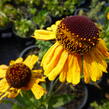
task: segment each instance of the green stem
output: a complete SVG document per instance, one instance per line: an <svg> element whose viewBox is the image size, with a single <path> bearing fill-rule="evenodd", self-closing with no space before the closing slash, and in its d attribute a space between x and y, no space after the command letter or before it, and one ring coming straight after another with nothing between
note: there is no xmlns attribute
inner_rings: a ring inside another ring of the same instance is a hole
<svg viewBox="0 0 109 109"><path fill-rule="evenodd" d="M51 96L51 94L53 90L54 87L58 81L58 77L51 86L49 92L48 91L48 96Z"/></svg>
<svg viewBox="0 0 109 109"><path fill-rule="evenodd" d="M58 81L58 77L53 83L50 88L48 94L47 99L47 103L45 104L46 108L47 109L48 109L49 101L51 99L52 95L52 90L53 92L54 87Z"/></svg>
<svg viewBox="0 0 109 109"><path fill-rule="evenodd" d="M54 94L58 92L64 85L64 83L62 83L56 90L54 93Z"/></svg>
<svg viewBox="0 0 109 109"><path fill-rule="evenodd" d="M48 104L46 102L45 107L45 109L48 109Z"/></svg>

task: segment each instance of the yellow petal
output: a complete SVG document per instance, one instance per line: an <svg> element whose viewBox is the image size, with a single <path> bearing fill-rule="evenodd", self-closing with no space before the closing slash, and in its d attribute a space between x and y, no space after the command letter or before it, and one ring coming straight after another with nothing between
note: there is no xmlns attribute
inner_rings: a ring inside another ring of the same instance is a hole
<svg viewBox="0 0 109 109"><path fill-rule="evenodd" d="M55 24L58 26L62 20L58 20L58 22L57 20Z"/></svg>
<svg viewBox="0 0 109 109"><path fill-rule="evenodd" d="M91 76L92 81L94 81L94 82L98 80L99 80L102 75L102 72L99 68L99 67L96 62L92 62L91 67L91 73L92 71Z"/></svg>
<svg viewBox="0 0 109 109"><path fill-rule="evenodd" d="M56 31L57 27L58 26L54 24L53 25L52 24L50 28L49 26L47 29L49 31Z"/></svg>
<svg viewBox="0 0 109 109"><path fill-rule="evenodd" d="M29 67L31 70L35 64L38 60L38 57L34 55L29 55L25 60L23 63Z"/></svg>
<svg viewBox="0 0 109 109"><path fill-rule="evenodd" d="M0 93L3 92L4 92L10 87L9 84L8 84L6 79L1 79L0 82Z"/></svg>
<svg viewBox="0 0 109 109"><path fill-rule="evenodd" d="M42 73L42 69L38 69L40 70L32 70L32 72L37 73Z"/></svg>
<svg viewBox="0 0 109 109"><path fill-rule="evenodd" d="M72 73L71 68L72 70L73 61L74 57L71 55L69 55L68 58L68 67L67 78L67 82L71 83L72 79L71 76L72 78Z"/></svg>
<svg viewBox="0 0 109 109"><path fill-rule="evenodd" d="M41 77L43 78L38 78L36 81L37 84L41 82L45 82L45 77Z"/></svg>
<svg viewBox="0 0 109 109"><path fill-rule="evenodd" d="M34 83L37 84L41 82L45 82L45 77L40 74L42 73L32 73L32 76L30 82L26 85L28 86L22 87L22 90L29 90L33 87Z"/></svg>
<svg viewBox="0 0 109 109"><path fill-rule="evenodd" d="M0 82L0 100L1 100L8 95L8 90L10 87L6 80L7 79L1 79Z"/></svg>
<svg viewBox="0 0 109 109"><path fill-rule="evenodd" d="M20 89L11 88L7 91L9 92L7 97L10 98L14 98L20 93Z"/></svg>
<svg viewBox="0 0 109 109"><path fill-rule="evenodd" d="M95 59L94 61L94 56L93 58L92 54L89 54L89 58L90 70L90 75L93 82L94 80L94 82L98 80L99 80L102 75L102 71L96 61Z"/></svg>
<svg viewBox="0 0 109 109"><path fill-rule="evenodd" d="M35 30L34 35L35 36L31 36L38 40L51 40L56 38L56 33L52 31L44 30Z"/></svg>
<svg viewBox="0 0 109 109"><path fill-rule="evenodd" d="M23 58L19 57L21 58L17 58L15 61L13 60L10 61L10 65L13 65L14 64L23 62Z"/></svg>
<svg viewBox="0 0 109 109"><path fill-rule="evenodd" d="M100 38L99 37L99 41L96 47L97 47L97 48L102 54L102 55L106 56L104 57L109 59L109 53L105 43L105 41Z"/></svg>
<svg viewBox="0 0 109 109"><path fill-rule="evenodd" d="M4 93L4 94L0 96L0 101L4 98L8 96L8 92Z"/></svg>
<svg viewBox="0 0 109 109"><path fill-rule="evenodd" d="M34 84L31 89L36 99L40 99L46 92L46 90L41 86L35 83Z"/></svg>
<svg viewBox="0 0 109 109"><path fill-rule="evenodd" d="M8 66L6 65L0 65L0 69L7 70L8 68Z"/></svg>
<svg viewBox="0 0 109 109"><path fill-rule="evenodd" d="M68 53L65 49L62 53L60 58L59 61L56 66L48 75L49 80L54 80L59 74L62 70L65 64L68 57Z"/></svg>
<svg viewBox="0 0 109 109"><path fill-rule="evenodd" d="M91 52L91 54L93 58L97 63L99 67L101 70L101 71L106 72L107 72L106 68L107 70L107 64L101 53L99 51L98 52L96 48L93 52L92 54Z"/></svg>
<svg viewBox="0 0 109 109"><path fill-rule="evenodd" d="M56 38L56 34L57 28L59 24L61 21L62 20L58 20L57 22L56 20L56 23L52 25L45 30L37 30L34 32L34 36L31 37L34 37L35 39L44 40L51 40Z"/></svg>
<svg viewBox="0 0 109 109"><path fill-rule="evenodd" d="M5 77L7 69L8 69L8 66L6 65L0 65L0 79Z"/></svg>
<svg viewBox="0 0 109 109"><path fill-rule="evenodd" d="M83 66L84 79L85 83L89 83L90 81L90 75L91 71L90 73L91 66L90 68L90 62L88 58L87 59L88 55L87 55L85 57L84 55Z"/></svg>
<svg viewBox="0 0 109 109"><path fill-rule="evenodd" d="M1 69L0 67L0 79L5 77L6 73L7 70Z"/></svg>
<svg viewBox="0 0 109 109"><path fill-rule="evenodd" d="M65 82L67 76L68 68L68 63L67 60L62 71L60 74L59 79L61 82Z"/></svg>
<svg viewBox="0 0 109 109"><path fill-rule="evenodd" d="M62 46L58 46L55 50L54 54L51 59L49 63L45 65L44 66L44 70L45 70L44 74L46 75L56 66L58 62L60 57L63 50L63 47Z"/></svg>
<svg viewBox="0 0 109 109"><path fill-rule="evenodd" d="M56 32L58 24L59 25L61 21L62 20L58 20L57 22L56 20L56 23L47 28L47 30Z"/></svg>
<svg viewBox="0 0 109 109"><path fill-rule="evenodd" d="M55 49L59 46L59 43L55 43L54 45L50 47L50 48L44 56L41 63L41 66L45 67L50 61L54 54Z"/></svg>
<svg viewBox="0 0 109 109"><path fill-rule="evenodd" d="M80 70L79 61L82 59L77 57L77 56L74 56L72 68L71 66L72 77L71 75L72 79L72 84L76 84L75 85L79 83L80 81Z"/></svg>
<svg viewBox="0 0 109 109"><path fill-rule="evenodd" d="M33 73L32 76L32 80L33 84L34 82L38 84L38 83L43 82L45 82L45 77L40 73Z"/></svg>
<svg viewBox="0 0 109 109"><path fill-rule="evenodd" d="M16 64L15 63L15 61L13 60L11 60L9 64L10 65Z"/></svg>

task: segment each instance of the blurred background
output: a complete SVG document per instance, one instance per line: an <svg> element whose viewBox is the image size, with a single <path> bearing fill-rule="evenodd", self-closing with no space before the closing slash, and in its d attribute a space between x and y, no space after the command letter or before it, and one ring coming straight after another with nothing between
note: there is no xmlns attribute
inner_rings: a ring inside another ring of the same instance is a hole
<svg viewBox="0 0 109 109"><path fill-rule="evenodd" d="M40 28L44 29L57 21L67 16L82 15L88 16L93 21L94 21L96 25L100 28L101 32L101 36L106 42L107 47L109 48L109 1L107 0L0 0L0 64L8 64L8 62L12 59L16 59L23 50L31 45L36 45L39 49L40 47L40 54L39 52L40 59L41 59L43 55L51 45L52 45L53 41L49 41L45 42L41 41L36 41L31 37L33 34L35 30ZM103 76L102 80L96 84L97 83L91 83L93 84L86 85L88 89L88 98L86 103L83 108L84 109L109 109L109 75L108 73ZM4 103L0 104L0 109L21 109L16 106L11 107L9 103L7 106L8 100L4 100ZM107 70L108 70L109 73L109 67Z"/></svg>

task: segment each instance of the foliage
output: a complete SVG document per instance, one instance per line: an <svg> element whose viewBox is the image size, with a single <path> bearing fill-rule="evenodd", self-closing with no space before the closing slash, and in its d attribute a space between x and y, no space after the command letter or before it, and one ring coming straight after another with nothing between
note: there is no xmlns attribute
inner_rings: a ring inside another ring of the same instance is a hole
<svg viewBox="0 0 109 109"><path fill-rule="evenodd" d="M15 30L13 30L17 33L16 34L21 36L22 37L26 37L24 36L29 37L33 32L34 27L35 28L32 22L30 21L32 20L23 19L18 20L20 21L16 20L14 23L14 26Z"/></svg>
<svg viewBox="0 0 109 109"><path fill-rule="evenodd" d="M96 102L91 103L91 106L95 109L108 109L109 105L109 101L103 101L103 103L99 104Z"/></svg>
<svg viewBox="0 0 109 109"><path fill-rule="evenodd" d="M12 106L12 109L55 109L68 103L74 99L75 99L75 95L72 93L73 94L69 93L71 94L66 94L62 92L61 91L61 95L58 91L58 93L56 93L53 91L55 87L49 87L48 90L48 94L42 97L41 99L37 100L36 100L31 92L31 91L26 92L22 91L23 92L19 95L21 96L17 96L15 101L11 102ZM8 102L7 100L6 103L10 103L10 101ZM57 83L57 81L54 82L56 83L55 86ZM52 90L52 92L49 91Z"/></svg>
<svg viewBox="0 0 109 109"><path fill-rule="evenodd" d="M38 27L43 28L50 25L52 23L52 19L57 16L58 16L58 19L62 17L62 16L71 15L72 15L75 9L75 5L77 4L78 5L80 3L76 1L78 0L66 0L68 1L62 0L63 1L58 0L54 0L50 1L46 0L1 0L0 3L0 19L2 22L0 24L0 28L5 27L11 22L13 24L13 28L16 34L21 37L30 37L32 32Z"/></svg>
<svg viewBox="0 0 109 109"><path fill-rule="evenodd" d="M109 49L109 37L108 39L109 35L109 20L107 14L108 16L109 11L109 7L106 7L104 12L105 22L104 20L103 31L104 37L103 37L106 42L106 43Z"/></svg>
<svg viewBox="0 0 109 109"><path fill-rule="evenodd" d="M39 56L40 60L42 57L51 46L53 44L49 41L48 41L44 42L46 41L37 40L36 45L39 49L40 47Z"/></svg>
<svg viewBox="0 0 109 109"><path fill-rule="evenodd" d="M87 9L85 8L80 8L79 13L78 11L78 15L85 15L92 19L92 20L97 21L98 21L98 23L104 19L104 15L103 11L102 11L104 7L105 1L99 2L99 0L91 0L91 2L88 8Z"/></svg>

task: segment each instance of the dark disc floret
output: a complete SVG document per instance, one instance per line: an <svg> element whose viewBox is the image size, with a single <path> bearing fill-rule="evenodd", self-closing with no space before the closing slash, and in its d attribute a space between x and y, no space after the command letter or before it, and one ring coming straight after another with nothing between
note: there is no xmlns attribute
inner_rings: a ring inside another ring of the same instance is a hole
<svg viewBox="0 0 109 109"><path fill-rule="evenodd" d="M57 41L58 41L62 44L65 49L66 49L71 53L77 53L82 54L87 52L97 44L99 36L99 30L93 21L91 21L88 17L84 16L71 16L64 18L58 26L56 37Z"/></svg>
<svg viewBox="0 0 109 109"><path fill-rule="evenodd" d="M25 64L21 63L17 63L15 64L10 66L7 71L6 74L6 79L10 86L16 88L21 88L26 86L29 82L31 78L31 69L30 71L29 66L28 68Z"/></svg>

